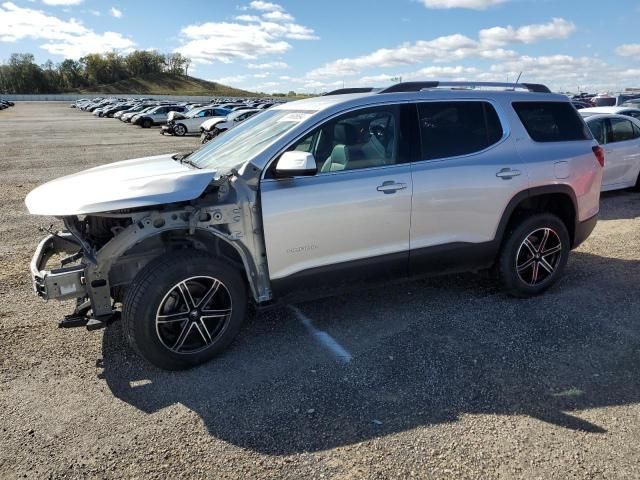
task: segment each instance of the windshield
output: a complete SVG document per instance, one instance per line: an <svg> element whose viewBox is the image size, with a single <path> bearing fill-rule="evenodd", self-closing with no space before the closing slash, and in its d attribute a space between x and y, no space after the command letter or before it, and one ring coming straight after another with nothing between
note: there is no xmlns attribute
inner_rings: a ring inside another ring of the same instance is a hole
<svg viewBox="0 0 640 480"><path fill-rule="evenodd" d="M189 156L189 161L199 168L215 168L221 174L239 166L253 158L272 144L293 127L310 117L314 112L305 111L305 112L286 110L269 110L257 114L220 136L211 141L203 147Z"/></svg>
<svg viewBox="0 0 640 480"><path fill-rule="evenodd" d="M197 108L195 109L189 110L189 111L185 113L185 117L188 118L192 118L196 117L202 112L206 110L206 108Z"/></svg>
<svg viewBox="0 0 640 480"><path fill-rule="evenodd" d="M248 112L245 110L241 110L239 111L235 111L231 113L227 116L226 121L232 121L244 114Z"/></svg>

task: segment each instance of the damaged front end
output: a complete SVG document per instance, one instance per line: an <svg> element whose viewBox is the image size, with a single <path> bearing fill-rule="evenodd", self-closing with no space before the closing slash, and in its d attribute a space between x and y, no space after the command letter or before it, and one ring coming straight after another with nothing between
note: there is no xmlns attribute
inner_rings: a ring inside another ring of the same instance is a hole
<svg viewBox="0 0 640 480"><path fill-rule="evenodd" d="M65 231L52 233L39 243L31 263L31 271L35 292L43 299L76 300L75 311L60 322L61 327L85 326L90 329L101 328L118 318L120 312L119 305L123 302L128 288L140 271L153 259L183 249L202 250L221 257L234 264L245 273L248 286L256 303L270 301L271 293L267 268L255 187L250 187L238 174L214 180L200 197L192 201L92 214L63 216Z"/></svg>

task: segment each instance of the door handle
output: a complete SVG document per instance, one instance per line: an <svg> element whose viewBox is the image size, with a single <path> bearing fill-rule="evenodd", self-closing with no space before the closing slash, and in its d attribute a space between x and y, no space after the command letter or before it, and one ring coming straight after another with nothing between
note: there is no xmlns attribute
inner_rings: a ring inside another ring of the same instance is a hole
<svg viewBox="0 0 640 480"><path fill-rule="evenodd" d="M518 170L513 170L509 168L504 168L502 169L496 173L496 177L501 178L504 180L508 180L516 176L522 175L520 174L522 173Z"/></svg>
<svg viewBox="0 0 640 480"><path fill-rule="evenodd" d="M407 185L403 183L397 183L393 181L386 181L377 187L377 191L382 192L385 194L390 194L394 193L399 190L406 189Z"/></svg>

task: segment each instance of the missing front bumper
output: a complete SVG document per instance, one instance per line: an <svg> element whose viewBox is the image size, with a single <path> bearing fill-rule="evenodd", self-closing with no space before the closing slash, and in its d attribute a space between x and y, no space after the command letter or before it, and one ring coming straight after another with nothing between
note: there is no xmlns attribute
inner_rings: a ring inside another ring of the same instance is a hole
<svg viewBox="0 0 640 480"><path fill-rule="evenodd" d="M85 265L78 265L56 268L49 270L45 270L48 260L55 254L75 254L81 249L70 233L64 232L50 235L43 239L38 246L30 264L31 274L35 293L45 300L54 299L62 300L76 298L84 298L87 294L85 282Z"/></svg>

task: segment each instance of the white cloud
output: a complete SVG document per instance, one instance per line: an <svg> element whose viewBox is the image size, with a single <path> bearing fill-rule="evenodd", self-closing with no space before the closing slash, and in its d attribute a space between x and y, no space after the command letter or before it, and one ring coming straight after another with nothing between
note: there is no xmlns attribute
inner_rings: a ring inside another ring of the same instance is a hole
<svg viewBox="0 0 640 480"><path fill-rule="evenodd" d="M346 86L390 86L392 77L401 77L403 81L436 79L437 80L466 81L515 81L520 72L524 72L520 81L545 84L554 90L576 90L579 85L584 86L589 85L596 89L601 87L605 90L616 84L618 78L632 79L638 76L640 69L621 70L593 57L575 57L568 55L551 55L547 56L520 56L482 68L475 66L450 65L444 66L430 66L414 71L395 71L389 74L383 74L361 77L360 79L348 82ZM316 83L324 88L334 88L335 84Z"/></svg>
<svg viewBox="0 0 640 480"><path fill-rule="evenodd" d="M282 6L274 3L257 0L250 2L249 6L244 8L256 10L273 12L274 11L282 11L284 10Z"/></svg>
<svg viewBox="0 0 640 480"><path fill-rule="evenodd" d="M317 38L311 28L295 23L293 16L289 15L280 4L261 1L254 1L242 9L263 12L261 17L250 14L242 15L235 17L236 22L211 22L189 25L182 29L181 33L184 44L175 50L191 58L196 62L205 63L219 62L224 63L231 63L236 60L254 60L261 57L271 55L280 55L293 48L287 40L311 40Z"/></svg>
<svg viewBox="0 0 640 480"><path fill-rule="evenodd" d="M251 15L240 15L235 17L236 20L244 22L260 22L261 20L259 16Z"/></svg>
<svg viewBox="0 0 640 480"><path fill-rule="evenodd" d="M483 10L496 5L503 3L508 0L422 0L422 2L427 8L436 9L446 9L459 8L479 10Z"/></svg>
<svg viewBox="0 0 640 480"><path fill-rule="evenodd" d="M266 72L268 73L258 73L253 75L253 78L257 78L261 79L264 78L268 78L270 75L270 73Z"/></svg>
<svg viewBox="0 0 640 480"><path fill-rule="evenodd" d="M276 22L292 22L295 20L293 16L285 12L279 11L273 11L267 13L262 16L264 19Z"/></svg>
<svg viewBox="0 0 640 480"><path fill-rule="evenodd" d="M259 84L258 84L251 88L256 91L263 91L271 93L271 92L275 91L275 87L279 87L281 86L280 82L277 82L273 81L271 82L266 82Z"/></svg>
<svg viewBox="0 0 640 480"><path fill-rule="evenodd" d="M43 3L54 6L61 6L77 5L83 2L83 0L43 0Z"/></svg>
<svg viewBox="0 0 640 480"><path fill-rule="evenodd" d="M110 10L110 15L111 15L116 18L121 18L122 16L122 11L114 7L111 7Z"/></svg>
<svg viewBox="0 0 640 480"><path fill-rule="evenodd" d="M384 74L379 75L362 77L357 83L369 86L376 86L388 84L393 77L401 77L403 81L437 79L442 79L461 80L472 77L480 71L476 67L453 66L429 66L413 72L404 73L400 73L392 75Z"/></svg>
<svg viewBox="0 0 640 480"><path fill-rule="evenodd" d="M237 59L251 60L262 56L274 54L283 54L291 48L290 44L263 30L259 25L250 25L231 23L209 23L198 25L192 25L184 28L181 34L190 41L176 50L196 61L207 63L218 61L224 63L230 63Z"/></svg>
<svg viewBox="0 0 640 480"><path fill-rule="evenodd" d="M481 30L479 33L479 38L481 42L487 45L502 46L509 44L518 43L530 44L541 40L560 39L564 39L570 36L577 29L573 23L561 18L553 18L552 21L545 24L539 24L527 25L517 28L511 26L503 27L497 27Z"/></svg>
<svg viewBox="0 0 640 480"><path fill-rule="evenodd" d="M5 2L0 5L0 24L5 25L0 32L0 42L14 42L25 39L45 41L40 47L50 53L68 58L78 58L89 53L99 53L113 50L128 51L136 45L132 40L116 32L110 32L98 33L86 27L76 19L63 20L39 10L19 7L11 2Z"/></svg>
<svg viewBox="0 0 640 480"><path fill-rule="evenodd" d="M619 56L628 57L640 57L640 44L625 44L617 47L615 51Z"/></svg>
<svg viewBox="0 0 640 480"><path fill-rule="evenodd" d="M289 67L285 62L279 61L274 62L270 62L257 64L255 63L250 63L247 65L249 69L259 69L263 70L268 69L285 69Z"/></svg>
<svg viewBox="0 0 640 480"><path fill-rule="evenodd" d="M338 59L308 73L307 77L319 79L324 77L353 75L369 68L378 68L417 64L425 61L442 62L453 62L473 57L488 59L506 59L518 56L516 52L502 48L507 45L521 43L533 43L540 40L566 38L575 30L575 25L563 19L554 18L550 23L527 25L517 28L511 27L496 27L479 31L478 39L473 39L459 33L440 37L430 40L421 40L411 43L406 43L394 48L383 48L359 57Z"/></svg>
<svg viewBox="0 0 640 480"><path fill-rule="evenodd" d="M248 78L248 76L246 75L232 75L234 76L229 76L223 77L213 80L215 82L227 85L232 85L241 83L245 82Z"/></svg>

